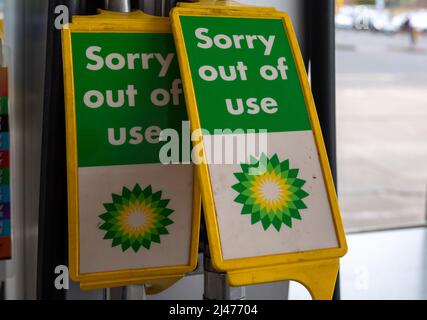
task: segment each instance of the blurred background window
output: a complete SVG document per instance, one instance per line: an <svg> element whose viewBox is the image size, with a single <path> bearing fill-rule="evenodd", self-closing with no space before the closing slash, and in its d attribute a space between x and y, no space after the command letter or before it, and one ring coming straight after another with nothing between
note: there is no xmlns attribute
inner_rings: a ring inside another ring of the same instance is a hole
<svg viewBox="0 0 427 320"><path fill-rule="evenodd" d="M348 230L382 229L426 224L427 166L427 0L357 0L350 1L336 0L336 57L338 184L341 209L345 225Z"/></svg>

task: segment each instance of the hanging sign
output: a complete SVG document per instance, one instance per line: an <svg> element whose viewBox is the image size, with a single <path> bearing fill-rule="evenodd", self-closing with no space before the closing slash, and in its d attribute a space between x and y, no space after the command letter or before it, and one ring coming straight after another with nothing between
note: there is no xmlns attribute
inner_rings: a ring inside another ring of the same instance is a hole
<svg viewBox="0 0 427 320"><path fill-rule="evenodd" d="M338 269L338 258L344 255L347 249L335 191L313 99L298 44L289 18L286 14L273 10L260 10L199 4L192 6L188 4L172 10L171 17L192 131L200 134L201 156L199 166L203 201L213 267L227 273L229 283L236 286L291 279L299 281L306 285L315 298L331 298Z"/></svg>
<svg viewBox="0 0 427 320"><path fill-rule="evenodd" d="M81 282L82 288L108 287L137 283L155 283L167 279L177 279L196 267L200 212L200 198L192 164L178 161L168 165L161 159L162 147L167 143L160 138L162 130L175 130L180 136L189 131L187 116L175 49L168 18L149 17L141 12L123 13L102 12L99 16L85 17L73 17L73 22L63 29L63 42L66 108L68 182L69 206L69 246L70 274L73 279ZM188 151L183 147L183 153Z"/></svg>

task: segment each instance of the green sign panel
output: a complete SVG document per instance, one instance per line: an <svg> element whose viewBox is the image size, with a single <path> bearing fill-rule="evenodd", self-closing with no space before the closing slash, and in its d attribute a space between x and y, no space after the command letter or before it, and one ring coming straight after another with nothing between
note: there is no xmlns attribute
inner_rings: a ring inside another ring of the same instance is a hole
<svg viewBox="0 0 427 320"><path fill-rule="evenodd" d="M181 133L181 122L187 118L175 49L171 34L112 33L80 33L76 32L71 35L73 54L73 67L75 83L75 102L77 131L78 167L154 163L159 163L159 151L164 142L159 141L160 130L173 128Z"/></svg>
<svg viewBox="0 0 427 320"><path fill-rule="evenodd" d="M271 132L310 130L308 115L295 64L288 39L284 35L284 27L281 19L218 18L213 17L183 16L180 20L189 61L202 127L212 133L217 128L242 129L267 129Z"/></svg>

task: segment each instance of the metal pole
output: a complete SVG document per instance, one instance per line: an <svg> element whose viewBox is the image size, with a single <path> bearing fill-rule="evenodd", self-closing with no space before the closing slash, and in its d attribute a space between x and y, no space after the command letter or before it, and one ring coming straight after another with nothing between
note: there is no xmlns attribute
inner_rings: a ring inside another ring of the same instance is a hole
<svg viewBox="0 0 427 320"><path fill-rule="evenodd" d="M118 288L104 289L104 299L113 300L144 300L146 297L145 289L144 285L128 285L130 286L122 287ZM119 12L131 12L131 0L105 0L104 2L106 11L107 10Z"/></svg>
<svg viewBox="0 0 427 320"><path fill-rule="evenodd" d="M7 299L5 297L5 283L4 281L0 281L0 301L3 300Z"/></svg>
<svg viewBox="0 0 427 320"><path fill-rule="evenodd" d="M37 299L56 299L61 300L65 299L65 291L56 289L54 285L55 275L54 270L57 265L67 265L68 247L67 228L67 189L65 135L65 118L62 57L60 30L56 29L54 25L55 17L55 8L59 5L64 5L68 7L70 16L89 13L87 0L50 0L48 10L48 20L46 51L45 82L43 116L40 186L37 263Z"/></svg>
<svg viewBox="0 0 427 320"><path fill-rule="evenodd" d="M202 208L202 215L200 229L200 238L199 247L200 252L203 252L203 261L204 283L204 289L203 300L244 300L246 297L246 287L231 287L227 284L226 277L226 273L218 272L213 268L210 255L206 229L206 225L204 220L203 207ZM175 6L177 1L170 1L166 0L165 11L165 15L168 15L171 7ZM192 1L182 0L181 2L194 2Z"/></svg>
<svg viewBox="0 0 427 320"><path fill-rule="evenodd" d="M171 8L175 6L177 1L175 0L165 0L164 11L164 16L169 16L169 11L170 13Z"/></svg>
<svg viewBox="0 0 427 320"><path fill-rule="evenodd" d="M426 183L425 196L425 221L427 221L427 185Z"/></svg>
<svg viewBox="0 0 427 320"><path fill-rule="evenodd" d="M163 0L155 0L154 5L154 15L159 16L163 16Z"/></svg>
<svg viewBox="0 0 427 320"><path fill-rule="evenodd" d="M130 12L131 10L131 1L129 0L104 0L104 6L106 10L121 12Z"/></svg>
<svg viewBox="0 0 427 320"><path fill-rule="evenodd" d="M123 290L123 293L122 300L145 300L146 298L145 286L143 285L130 285L126 287L125 286L125 290Z"/></svg>
<svg viewBox="0 0 427 320"><path fill-rule="evenodd" d="M210 257L209 248L207 241L204 246L204 294L203 298L206 300L244 300L246 296L246 292L245 287L231 287L227 284L226 277L226 273L222 273L217 271L213 269Z"/></svg>
<svg viewBox="0 0 427 320"><path fill-rule="evenodd" d="M312 92L316 103L317 110L332 173L334 179L335 187L337 188L336 136L335 97L335 24L334 20L335 10L335 1L331 0L317 1L309 0L309 9L308 13L309 25L309 55L310 59ZM340 299L340 295L339 276L338 276L333 299Z"/></svg>
<svg viewBox="0 0 427 320"><path fill-rule="evenodd" d="M143 0L138 0L136 5L137 9L144 11L145 11L145 1Z"/></svg>

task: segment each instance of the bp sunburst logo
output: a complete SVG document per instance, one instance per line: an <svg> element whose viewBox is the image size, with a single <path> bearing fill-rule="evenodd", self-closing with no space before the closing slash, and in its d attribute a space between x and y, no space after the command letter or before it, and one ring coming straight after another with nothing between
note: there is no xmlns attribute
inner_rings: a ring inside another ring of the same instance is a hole
<svg viewBox="0 0 427 320"><path fill-rule="evenodd" d="M153 192L150 184L143 191L138 183L131 190L123 186L122 195L112 194L112 203L105 203L104 206L107 211L99 216L104 222L99 228L106 231L104 239L112 240L112 247L120 245L123 252L130 248L137 252L142 247L150 249L152 242L160 243L160 236L168 234L167 226L174 222L168 217L175 211L167 207L170 200L166 199L162 199L162 191Z"/></svg>
<svg viewBox="0 0 427 320"><path fill-rule="evenodd" d="M242 172L234 173L239 182L231 187L240 194L234 200L243 205L241 212L244 215L251 215L251 224L261 222L263 229L266 230L272 225L279 232L283 223L292 229L292 219L296 219L301 220L300 210L308 208L302 199L309 195L302 188L305 183L303 179L297 178L299 169L295 168L290 169L289 159L280 161L276 153L269 159L265 154L262 154L259 160L252 158L251 164L241 164Z"/></svg>

